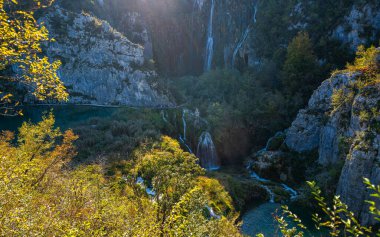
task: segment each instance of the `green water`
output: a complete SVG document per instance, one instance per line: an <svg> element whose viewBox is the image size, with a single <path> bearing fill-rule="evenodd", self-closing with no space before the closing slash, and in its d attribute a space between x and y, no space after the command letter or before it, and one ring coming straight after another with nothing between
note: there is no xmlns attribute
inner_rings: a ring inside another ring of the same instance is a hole
<svg viewBox="0 0 380 237"><path fill-rule="evenodd" d="M64 130L78 126L81 124L91 124L91 119L96 118L111 118L116 114L126 114L128 118L133 113L146 113L147 111L143 109L119 108L112 108L88 106L61 105L63 106L28 106L23 108L23 112L24 116L10 117L0 117L0 130L8 130L15 131L26 121L30 121L34 123L41 121L43 115L50 111L54 114L56 121L56 126ZM277 225L272 214L281 208L281 204L271 203L265 203L257 205L253 205L246 211L242 217L243 224L242 227L242 232L249 236L254 236L259 233L263 233L266 237L270 236L280 236ZM237 174L242 174L241 167L240 166L239 172L235 172L237 167L224 167L223 172ZM304 213L309 213L296 207L292 207L292 211ZM314 236L309 233L304 236Z"/></svg>
<svg viewBox="0 0 380 237"><path fill-rule="evenodd" d="M243 234L253 237L260 233L264 234L265 237L273 237L282 236L278 227L278 224L275 220L274 215L281 215L281 204L267 202L269 203L262 203L257 205L253 205L243 214L242 219L243 223L241 227ZM305 237L322 236L329 236L324 232L318 232L314 227L313 222L311 218L312 214L310 210L300 207L290 203L285 205L289 205L289 209L301 219L303 223L308 229L304 234ZM296 226L291 220L287 220L290 227Z"/></svg>
<svg viewBox="0 0 380 237"><path fill-rule="evenodd" d="M38 122L42 120L42 116L52 110L56 120L56 126L64 130L70 128L74 127L80 123L84 123L92 118L99 117L110 117L117 111L122 109L120 108L108 108L104 107L84 106L65 105L59 106L28 106L22 108L23 116L7 117L0 116L0 130L6 130L15 131L21 126L23 122L30 121L34 123Z"/></svg>

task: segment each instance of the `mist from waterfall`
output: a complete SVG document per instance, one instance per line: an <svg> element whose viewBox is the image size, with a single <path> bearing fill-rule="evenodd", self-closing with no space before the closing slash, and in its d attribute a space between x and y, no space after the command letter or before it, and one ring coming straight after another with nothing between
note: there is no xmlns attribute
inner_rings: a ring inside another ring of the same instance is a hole
<svg viewBox="0 0 380 237"><path fill-rule="evenodd" d="M203 132L199 138L199 142L197 148L197 157L198 157L200 161L200 165L204 168L208 170L216 170L220 168L220 161L217 155L217 152L213 141L210 133L208 132Z"/></svg>
<svg viewBox="0 0 380 237"><path fill-rule="evenodd" d="M234 67L236 59L236 57L239 51L248 37L250 32L251 32L252 26L251 22L247 27L238 43L235 48L233 54L231 64L232 67ZM257 2L254 7L253 18L253 24L255 24L257 20L256 16L257 14Z"/></svg>
<svg viewBox="0 0 380 237"><path fill-rule="evenodd" d="M213 20L215 4L214 5L214 0L211 0L211 5L209 22L208 26L207 37L206 49L204 67L204 71L209 71L211 68L213 56L214 39L213 36Z"/></svg>

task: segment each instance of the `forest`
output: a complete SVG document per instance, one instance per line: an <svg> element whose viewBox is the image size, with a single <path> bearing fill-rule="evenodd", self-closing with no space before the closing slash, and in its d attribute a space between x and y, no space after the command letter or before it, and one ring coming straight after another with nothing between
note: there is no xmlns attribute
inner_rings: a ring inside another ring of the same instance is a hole
<svg viewBox="0 0 380 237"><path fill-rule="evenodd" d="M327 2L299 0L227 0L223 1L213 0L0 0L0 236L259 236L282 236L291 237L314 236L380 236L380 205L380 2L356 0Z"/></svg>

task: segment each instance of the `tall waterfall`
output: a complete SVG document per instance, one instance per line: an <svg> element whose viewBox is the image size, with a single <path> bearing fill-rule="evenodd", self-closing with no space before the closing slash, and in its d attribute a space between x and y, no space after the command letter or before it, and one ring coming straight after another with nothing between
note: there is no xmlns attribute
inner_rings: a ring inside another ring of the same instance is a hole
<svg viewBox="0 0 380 237"><path fill-rule="evenodd" d="M186 142L186 137L187 127L186 116L187 110L184 109L182 112L182 116L183 130L183 135L180 135L179 138L181 143L187 148L188 152L193 153L192 149L190 147Z"/></svg>
<svg viewBox="0 0 380 237"><path fill-rule="evenodd" d="M207 39L206 49L204 67L204 71L209 71L211 68L213 56L214 39L213 36L213 19L215 4L214 5L214 0L211 0L211 5L209 22L208 26Z"/></svg>
<svg viewBox="0 0 380 237"><path fill-rule="evenodd" d="M234 50L232 58L231 66L234 67L236 59L236 57L239 51L248 37L249 34L251 30L252 26L251 22L247 27L238 43L237 44ZM253 24L255 24L257 20L256 16L257 14L257 2L255 6L254 5L253 17L253 21L252 19Z"/></svg>
<svg viewBox="0 0 380 237"><path fill-rule="evenodd" d="M197 156L200 160L200 165L204 168L208 170L216 170L220 168L220 161L217 155L216 149L214 144L210 133L208 132L203 132L199 138L199 142L197 148Z"/></svg>

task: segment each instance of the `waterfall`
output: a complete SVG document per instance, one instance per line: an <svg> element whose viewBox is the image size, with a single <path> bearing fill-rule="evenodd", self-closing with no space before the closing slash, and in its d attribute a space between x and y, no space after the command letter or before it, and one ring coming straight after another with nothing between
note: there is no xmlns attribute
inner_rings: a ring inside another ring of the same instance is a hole
<svg viewBox="0 0 380 237"><path fill-rule="evenodd" d="M186 120L186 112L188 112L184 109L182 112L182 116L183 130L183 135L180 135L179 138L180 142L186 147L189 153L193 154L193 152L189 145L187 145L186 140L187 123Z"/></svg>
<svg viewBox="0 0 380 237"><path fill-rule="evenodd" d="M160 114L162 119L165 123L169 123L168 119L167 118L166 114L164 110L161 110Z"/></svg>
<svg viewBox="0 0 380 237"><path fill-rule="evenodd" d="M234 66L236 59L236 57L240 49L247 38L251 30L250 27L250 25L248 25L248 26L239 42L238 43L234 50L232 60L232 67Z"/></svg>
<svg viewBox="0 0 380 237"><path fill-rule="evenodd" d="M248 37L249 34L251 30L252 24L251 26L251 22L247 27L238 43L235 48L233 54L232 59L231 66L234 67L236 59L236 57L239 51ZM257 2L254 7L253 18L252 16L253 22L253 24L255 24L257 20L256 16L257 14Z"/></svg>
<svg viewBox="0 0 380 237"><path fill-rule="evenodd" d="M253 172L252 172L250 176L252 177L250 178L253 178L261 182L269 182L269 180L267 179L265 179L259 176L257 173Z"/></svg>
<svg viewBox="0 0 380 237"><path fill-rule="evenodd" d="M290 195L290 199L293 200L297 198L298 196L298 194L295 190L284 184L282 184L282 186L286 192L288 192Z"/></svg>
<svg viewBox="0 0 380 237"><path fill-rule="evenodd" d="M215 5L214 4L214 0L211 0L211 5L209 22L208 26L207 39L206 49L204 67L204 71L208 71L211 69L213 54L213 47L214 43L213 32L213 21L214 9Z"/></svg>
<svg viewBox="0 0 380 237"><path fill-rule="evenodd" d="M297 191L296 191L285 184L281 184L284 190L290 194L290 200L295 200L298 196L298 195ZM250 175L250 177L262 183L275 183L270 180L266 179L265 179L259 176L256 172L252 171ZM274 202L274 194L272 190L267 186L263 184L259 185L266 190L269 195L270 199L270 202ZM247 169L251 169L251 165L249 165L248 164Z"/></svg>
<svg viewBox="0 0 380 237"><path fill-rule="evenodd" d="M220 168L220 163L219 159L217 155L216 149L214 144L210 133L208 132L203 132L199 138L199 142L197 148L197 156L200 160L200 165L204 168L208 170L216 170Z"/></svg>
<svg viewBox="0 0 380 237"><path fill-rule="evenodd" d="M185 142L186 140L186 135L187 125L185 117L186 113L186 110L183 110L182 113L183 130L183 137L182 137Z"/></svg>
<svg viewBox="0 0 380 237"><path fill-rule="evenodd" d="M136 182L136 184L140 186L145 189L146 193L150 196L155 196L156 194L156 193L152 188L146 187L144 183L146 181L141 177L137 177Z"/></svg>
<svg viewBox="0 0 380 237"><path fill-rule="evenodd" d="M207 205L206 206L207 210L208 209L210 216L216 219L220 219L221 217L214 212L213 208Z"/></svg>
<svg viewBox="0 0 380 237"><path fill-rule="evenodd" d="M274 203L274 194L273 192L268 186L264 185L259 185L266 190L269 196L269 202Z"/></svg>

